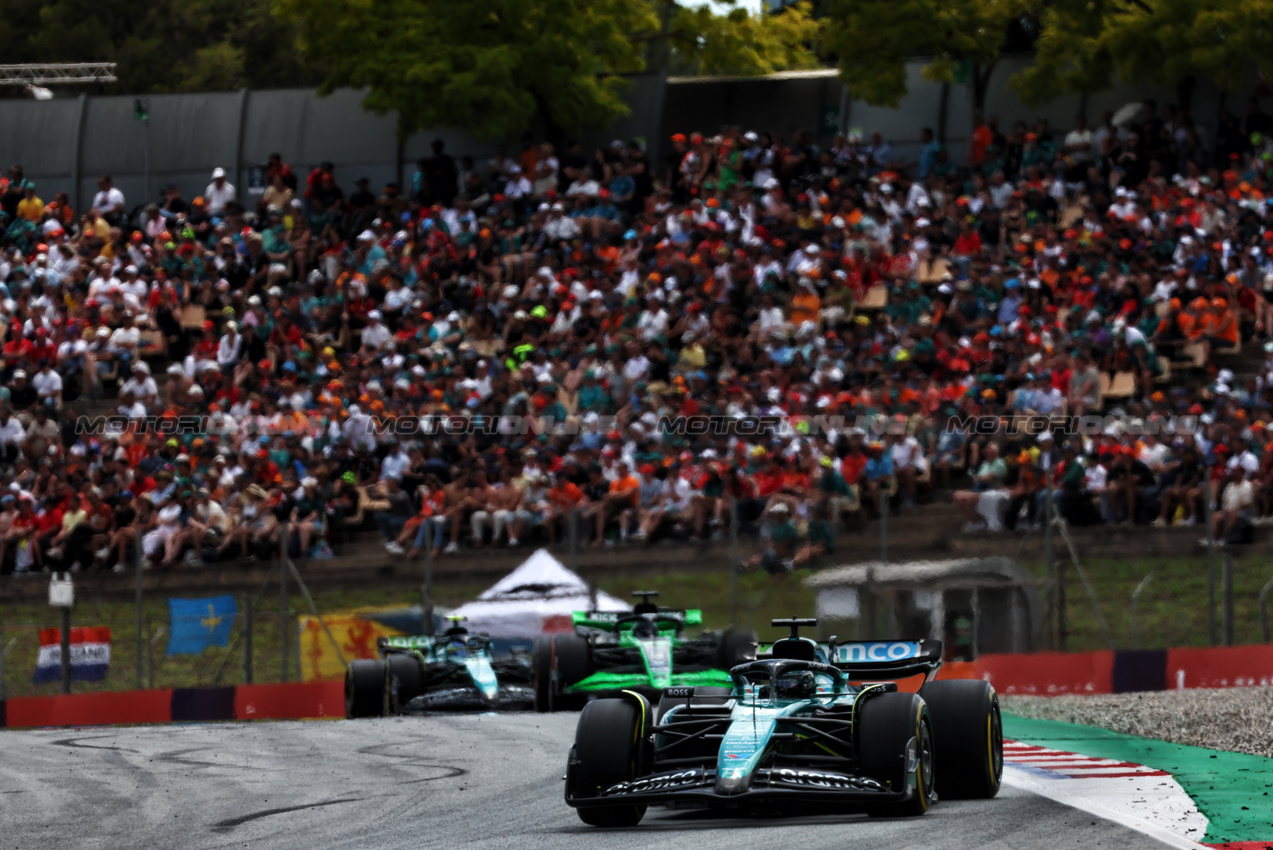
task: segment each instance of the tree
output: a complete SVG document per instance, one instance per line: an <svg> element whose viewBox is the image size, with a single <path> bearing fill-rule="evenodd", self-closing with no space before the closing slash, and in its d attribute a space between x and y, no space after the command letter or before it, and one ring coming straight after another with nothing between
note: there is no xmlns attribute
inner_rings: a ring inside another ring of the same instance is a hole
<svg viewBox="0 0 1273 850"><path fill-rule="evenodd" d="M753 13L733 5L732 0L721 4L725 9L718 11L710 5L687 7L665 0L663 5L675 7L669 19L661 15L662 33L668 44L668 61L664 68L652 62L652 69L674 71L687 74L761 75L782 71L811 69L824 66L812 48L820 34L821 24L814 18L810 2L801 2L771 14Z"/></svg>
<svg viewBox="0 0 1273 850"><path fill-rule="evenodd" d="M299 26L302 57L328 68L321 91L345 87L367 87L364 106L381 113L397 111L401 136L432 126L460 126L482 137L510 137L522 133L538 115L558 134L608 124L627 113L622 75L648 71L754 74L815 66L817 60L809 46L819 28L804 5L768 19L739 9L687 8L672 0L401 0L387 4L348 3L343 0L277 0L279 18Z"/></svg>
<svg viewBox="0 0 1273 850"><path fill-rule="evenodd" d="M225 90L243 87L264 88L315 84L320 78L313 69L302 66L295 45L295 28L272 17L272 0L154 0L141 4L128 0L54 0L45 4L29 0L12 0L0 25L0 43L9 62L116 62L119 81L113 88L126 93Z"/></svg>
<svg viewBox="0 0 1273 850"><path fill-rule="evenodd" d="M404 138L421 129L436 126L461 126L483 137L507 137L522 133L538 113L558 128L572 132L590 124L606 125L627 112L621 96L625 83L618 75L643 69L641 50L630 34L655 30L658 24L649 5L618 0L462 0L396 0L390 3L349 3L344 0L278 0L278 15L299 25L302 57L327 66L322 92L342 87L368 88L364 105L375 112L399 112L399 133Z"/></svg>
<svg viewBox="0 0 1273 850"><path fill-rule="evenodd" d="M1035 63L1010 81L1009 86L1028 103L1039 103L1066 92L1088 93L1110 87L1115 75L1129 82L1155 81L1175 86L1180 107L1188 109L1196 79L1210 78L1224 91L1251 86L1259 71L1273 70L1273 0L1060 0L1043 9Z"/></svg>
<svg viewBox="0 0 1273 850"><path fill-rule="evenodd" d="M930 57L923 70L925 78L946 83L956 82L966 75L971 90L973 110L982 110L991 76L1010 33L1027 12L1026 0L826 0L828 16L824 23L823 46L836 55L841 76L853 96L874 105L896 106L908 92L907 62L915 57Z"/></svg>

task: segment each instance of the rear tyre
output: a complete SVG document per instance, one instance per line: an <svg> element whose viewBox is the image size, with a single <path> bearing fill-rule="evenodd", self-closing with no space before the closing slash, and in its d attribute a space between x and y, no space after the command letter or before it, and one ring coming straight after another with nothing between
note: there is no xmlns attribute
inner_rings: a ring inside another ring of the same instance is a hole
<svg viewBox="0 0 1273 850"><path fill-rule="evenodd" d="M536 712L544 713L551 711L552 663L552 637L540 637L535 640L532 658L534 697L534 708Z"/></svg>
<svg viewBox="0 0 1273 850"><path fill-rule="evenodd" d="M998 695L989 683L977 680L950 680L925 683L919 693L928 704L931 717L937 762L940 767L935 776L937 791L944 799L986 799L994 797L1000 788L1003 768L1003 735Z"/></svg>
<svg viewBox="0 0 1273 850"><path fill-rule="evenodd" d="M384 660L353 660L347 668L345 683L346 718L378 717L384 716L386 712L385 698L387 669Z"/></svg>
<svg viewBox="0 0 1273 850"><path fill-rule="evenodd" d="M565 693L566 688L588 678L592 672L591 647L586 639L576 634L566 634L552 637L553 653L553 661L556 672L555 685L549 687L550 704L549 711L570 710L579 710L587 701L587 697Z"/></svg>
<svg viewBox="0 0 1273 850"><path fill-rule="evenodd" d="M623 699L600 699L587 704L581 713L572 754L569 785L573 794L582 797L594 797L616 784L631 781L646 770L642 743L645 721L642 710L634 701ZM582 822L599 827L630 827L640 823L647 806L627 804L610 806L577 808L577 812Z"/></svg>
<svg viewBox="0 0 1273 850"><path fill-rule="evenodd" d="M735 666L755 659L758 646L758 636L753 632L736 632L729 629L722 637L718 654L718 662L721 669L728 670Z"/></svg>
<svg viewBox="0 0 1273 850"><path fill-rule="evenodd" d="M385 681L386 695L386 705L390 714L398 714L416 697L423 693L423 672L419 661L415 656L395 653L388 656L385 661L387 672Z"/></svg>
<svg viewBox="0 0 1273 850"><path fill-rule="evenodd" d="M923 815L935 801L933 733L926 703L918 695L906 693L888 693L869 697L862 702L856 723L860 761L863 774L880 782L894 792L913 786L914 793L908 801L870 806L866 811L871 817L902 817ZM913 740L915 749L910 751Z"/></svg>

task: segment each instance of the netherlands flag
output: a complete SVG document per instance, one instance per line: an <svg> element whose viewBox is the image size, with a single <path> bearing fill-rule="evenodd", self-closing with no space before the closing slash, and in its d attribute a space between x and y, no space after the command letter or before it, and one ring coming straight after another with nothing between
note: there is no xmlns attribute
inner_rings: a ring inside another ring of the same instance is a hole
<svg viewBox="0 0 1273 850"><path fill-rule="evenodd" d="M104 627L76 627L71 629L70 640L71 679L82 681L101 681L106 677L110 659L111 629ZM61 680L61 630L56 628L40 630L40 648L34 678L36 684L56 682Z"/></svg>

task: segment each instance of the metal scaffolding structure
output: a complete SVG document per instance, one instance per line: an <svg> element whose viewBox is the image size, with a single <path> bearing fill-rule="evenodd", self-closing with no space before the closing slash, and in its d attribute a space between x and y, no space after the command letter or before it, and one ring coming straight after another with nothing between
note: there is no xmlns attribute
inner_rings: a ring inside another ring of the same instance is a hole
<svg viewBox="0 0 1273 850"><path fill-rule="evenodd" d="M110 62L97 63L47 64L32 64L0 65L0 85L38 85L87 83L91 82L110 83L118 81L115 73L116 63Z"/></svg>

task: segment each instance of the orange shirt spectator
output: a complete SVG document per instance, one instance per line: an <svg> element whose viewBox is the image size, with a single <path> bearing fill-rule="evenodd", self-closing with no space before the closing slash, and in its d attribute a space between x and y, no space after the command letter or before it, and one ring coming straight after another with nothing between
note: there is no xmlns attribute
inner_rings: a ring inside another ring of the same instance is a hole
<svg viewBox="0 0 1273 850"><path fill-rule="evenodd" d="M640 480L636 475L629 473L627 475L617 478L610 484L609 493L616 496L625 495L632 505L636 505L639 492Z"/></svg>
<svg viewBox="0 0 1273 850"><path fill-rule="evenodd" d="M791 299L790 323L797 328L806 321L817 324L820 316L822 302L811 283L807 285L801 285L796 295Z"/></svg>
<svg viewBox="0 0 1273 850"><path fill-rule="evenodd" d="M559 510L567 510L582 501L583 495L579 487L564 477L559 476L556 482L549 492L548 497L553 507Z"/></svg>

